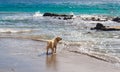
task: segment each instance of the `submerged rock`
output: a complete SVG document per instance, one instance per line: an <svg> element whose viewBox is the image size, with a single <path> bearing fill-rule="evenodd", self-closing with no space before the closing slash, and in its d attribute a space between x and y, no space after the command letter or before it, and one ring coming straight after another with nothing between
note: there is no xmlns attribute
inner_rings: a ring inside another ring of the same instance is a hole
<svg viewBox="0 0 120 72"><path fill-rule="evenodd" d="M109 31L119 31L120 30L120 26L110 26L112 27L108 26L104 26L103 24L99 23L97 23L96 27L90 29L92 30L96 30Z"/></svg>
<svg viewBox="0 0 120 72"><path fill-rule="evenodd" d="M69 15L61 14L49 13L44 13L43 16L56 17L58 17L58 19L62 19L66 20L74 18L73 17L73 15Z"/></svg>
<svg viewBox="0 0 120 72"><path fill-rule="evenodd" d="M94 16L81 16L81 19L87 21L109 21L107 20L111 19L106 16L96 16L92 15Z"/></svg>

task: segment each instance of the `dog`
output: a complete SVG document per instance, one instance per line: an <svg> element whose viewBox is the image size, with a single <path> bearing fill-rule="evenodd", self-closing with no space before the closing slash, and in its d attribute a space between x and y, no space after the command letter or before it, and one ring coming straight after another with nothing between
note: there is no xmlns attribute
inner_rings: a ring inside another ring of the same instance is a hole
<svg viewBox="0 0 120 72"><path fill-rule="evenodd" d="M62 38L61 37L57 37L51 40L49 40L48 39L47 44L46 50L47 50L46 54L48 55L48 52L50 48L52 52L52 54L56 53L56 50L58 42L62 40Z"/></svg>

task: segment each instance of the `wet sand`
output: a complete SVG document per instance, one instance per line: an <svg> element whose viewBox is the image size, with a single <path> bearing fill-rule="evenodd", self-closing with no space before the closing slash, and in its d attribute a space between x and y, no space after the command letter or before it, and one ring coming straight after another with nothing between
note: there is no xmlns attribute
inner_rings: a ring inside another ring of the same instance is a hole
<svg viewBox="0 0 120 72"><path fill-rule="evenodd" d="M57 53L53 55L50 54L48 55L45 54L46 50L45 49L46 43L44 42L36 41L25 39L7 38L0 38L0 72L120 72L120 67L110 63L93 58L88 56L71 52L66 51L64 47L60 45L58 46Z"/></svg>

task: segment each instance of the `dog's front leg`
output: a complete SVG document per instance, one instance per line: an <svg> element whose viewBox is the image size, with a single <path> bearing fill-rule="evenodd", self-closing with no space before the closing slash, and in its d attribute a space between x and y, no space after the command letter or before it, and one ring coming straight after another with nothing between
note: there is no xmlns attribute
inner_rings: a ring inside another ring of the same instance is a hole
<svg viewBox="0 0 120 72"><path fill-rule="evenodd" d="M50 48L52 49L52 54L54 54L54 48Z"/></svg>
<svg viewBox="0 0 120 72"><path fill-rule="evenodd" d="M55 45L54 52L55 54L56 52L56 47Z"/></svg>

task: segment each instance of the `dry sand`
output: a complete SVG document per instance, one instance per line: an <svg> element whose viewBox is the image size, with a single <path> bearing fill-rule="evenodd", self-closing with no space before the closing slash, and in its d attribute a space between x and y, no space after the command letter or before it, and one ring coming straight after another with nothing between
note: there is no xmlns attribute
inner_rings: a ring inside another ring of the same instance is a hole
<svg viewBox="0 0 120 72"><path fill-rule="evenodd" d="M6 38L0 38L0 72L120 72L120 67L110 63L95 59L85 55L74 53L66 51L64 51L64 48L60 48L60 45L59 48L56 54L52 55L46 55L45 53L45 49L46 43L44 42L35 41L24 39Z"/></svg>

